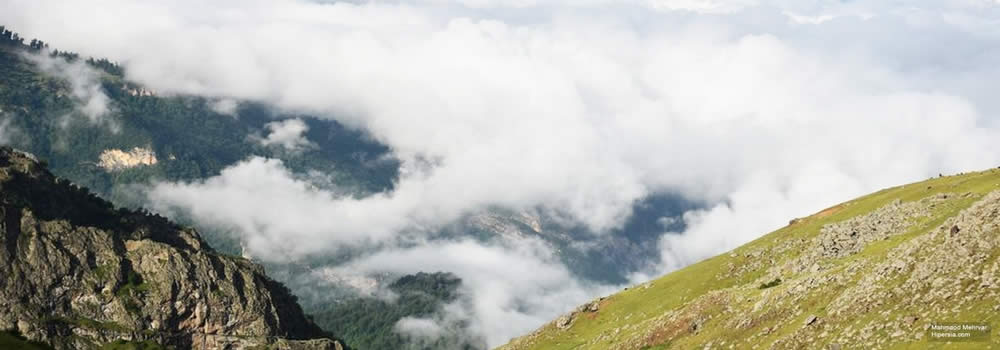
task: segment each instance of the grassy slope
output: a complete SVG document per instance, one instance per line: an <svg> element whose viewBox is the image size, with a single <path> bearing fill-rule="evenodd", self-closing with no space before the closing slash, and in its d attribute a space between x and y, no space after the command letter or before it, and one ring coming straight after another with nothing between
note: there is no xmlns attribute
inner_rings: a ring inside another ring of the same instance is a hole
<svg viewBox="0 0 1000 350"><path fill-rule="evenodd" d="M842 292L842 287L833 287L810 293L808 298L797 303L794 315L784 318L785 322L769 321L769 317L754 317L761 323L749 329L735 330L727 326L725 319L712 319L701 325L698 331L664 329L664 324L652 321L663 314L682 309L703 308L704 314L719 314L724 306L740 309L740 305L722 305L709 303L711 293L726 292L727 300L759 300L762 293L777 293L787 285L794 284L796 276L791 276L779 286L762 290L758 286L772 278L765 275L769 267L797 257L802 250L791 249L778 256L746 257L754 252L769 251L788 241L809 240L818 235L822 226L871 212L895 200L914 201L940 193L973 193L969 195L936 207L931 216L917 219L908 232L867 246L860 253L837 259L830 273L837 273L854 261L882 261L891 249L920 234L928 232L990 192L1000 189L1000 170L994 170L937 178L914 184L887 189L825 210L762 237L732 251L697 263L640 286L618 293L601 301L599 312L578 314L569 329L563 330L550 323L532 334L512 341L500 349L600 349L617 348L634 349L699 348L710 341L732 345L754 334L767 333L754 339L753 344L767 349L775 341L801 327L809 315L826 316L824 308ZM956 320L980 320L993 323L994 331L1000 318L992 307L998 300L989 301L951 316ZM895 342L890 348L909 349L940 348L967 348L986 344L929 344L925 342ZM772 258L776 261L742 274L726 273L735 266L748 265L754 259ZM873 319L895 317L871 312L849 324L859 324ZM994 334L992 340L997 343L1000 337Z"/></svg>
<svg viewBox="0 0 1000 350"><path fill-rule="evenodd" d="M0 349L11 350L51 350L51 348L45 345L25 340L24 338L6 331L0 331Z"/></svg>

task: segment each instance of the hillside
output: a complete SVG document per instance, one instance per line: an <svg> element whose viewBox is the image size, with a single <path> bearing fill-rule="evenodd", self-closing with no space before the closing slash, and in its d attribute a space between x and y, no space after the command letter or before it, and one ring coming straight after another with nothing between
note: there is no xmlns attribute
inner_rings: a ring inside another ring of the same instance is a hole
<svg viewBox="0 0 1000 350"><path fill-rule="evenodd" d="M182 348L222 348L258 346L275 346L288 349L342 349L340 345L307 318L287 288L266 276L260 266L241 258L222 255L209 248L196 231L179 227L161 217L140 211L118 209L84 189L55 177L31 156L3 146L0 151L0 265L0 309L0 330L9 331L0 340L17 345L19 341L13 334L60 349L87 349L110 345L117 341L130 341Z"/></svg>
<svg viewBox="0 0 1000 350"><path fill-rule="evenodd" d="M27 151L46 161L54 173L71 180L120 205L142 206L132 185L157 181L191 181L217 175L225 168L253 156L281 159L284 165L297 172L320 171L342 191L359 194L377 192L393 186L398 164L388 157L388 149L357 130L350 129L334 121L281 112L268 105L251 101L222 101L196 96L161 94L126 79L124 69L105 59L85 59L75 54L26 43L13 32L0 26L0 143ZM289 121L298 124L302 140L289 146L266 142L268 134ZM104 106L91 111L90 105Z"/></svg>
<svg viewBox="0 0 1000 350"><path fill-rule="evenodd" d="M85 59L73 53L48 48L46 44L36 40L27 41L0 24L0 144L28 151L47 164L50 172L126 208L140 208L150 205L136 189L161 181L196 181L218 175L221 170L253 156L279 159L289 170L307 178L319 173L325 181L312 184L361 195L387 190L396 182L398 164L383 145L332 120L283 113L263 103L239 101L227 115L213 106L218 101L196 96L160 95L125 78L125 69L105 59ZM427 317L437 312L461 282L443 273L385 277L383 283L390 291L412 278L446 281L450 289L445 294L423 284L407 285L394 303L364 295L357 296L351 288L310 278L314 268L347 260L342 251L288 263L262 262L271 276L290 288L307 315L315 318L317 325L361 349L399 349L410 344L393 330L396 322L405 317ZM48 70L34 60L41 56L91 74L88 84L107 97L108 111L101 120L113 122L117 129L111 129L107 123L93 123L79 111L82 102L74 96L74 77ZM197 227L200 235L215 251L230 255L242 255L241 233L201 224L177 212L170 218L185 226ZM256 137L264 136L275 121L300 120L307 127L302 136L311 143L291 151L280 145L264 145ZM437 345L466 341L457 338L439 340Z"/></svg>
<svg viewBox="0 0 1000 350"><path fill-rule="evenodd" d="M373 193L390 193L399 176L399 164L388 147L357 131L324 117L294 114L259 101L237 101L228 114L215 108L218 101L208 97L162 94L127 79L126 69L102 58L86 58L52 48L37 40L28 41L0 25L0 137L0 144L28 151L47 163L50 171L122 207L135 208L152 206L140 189L162 182L199 182L219 175L222 170L255 156L279 160L289 171L317 186L338 195L350 193L362 198ZM564 264L583 279L612 284L625 283L627 274L659 258L655 240L663 230L682 230L681 220L665 228L659 220L664 213L678 214L694 206L673 195L657 195L641 200L621 229L605 236L541 212L518 212L496 208L474 213L434 234L442 240L469 238L488 243L518 244L526 239L542 238L557 251ZM446 304L454 301L461 283L452 284L448 271L423 271L454 289L444 294L423 284L408 286L395 303L388 303L333 278L328 281L310 277L316 270L341 264L377 250L372 248L325 252L290 262L260 261L272 277L288 286L320 327L343 338L350 345L368 349L398 349L414 345L395 331L395 324L405 317L432 317ZM190 213L180 209L168 214L176 223L197 228L202 238L221 254L242 255L246 234L230 228L198 222ZM47 68L37 60L44 56L61 65L85 72L87 86L107 98L107 111L96 124L80 111L87 102L74 95L75 77ZM302 121L308 128L301 136L310 143L292 152L278 144L260 144L273 122ZM456 334L426 346L437 349L447 344L476 344L470 348L486 348L479 334ZM392 291L404 280L421 274L368 276L379 289Z"/></svg>
<svg viewBox="0 0 1000 350"><path fill-rule="evenodd" d="M789 225L734 250L582 306L535 331L499 348L504 350L549 349L961 349L1000 348L1000 338L994 332L1000 317L1000 186L1000 170L995 170L949 176L888 189L826 209L809 217L792 220ZM931 326L950 322L992 325L993 330L968 334L977 339L955 342L932 340Z"/></svg>

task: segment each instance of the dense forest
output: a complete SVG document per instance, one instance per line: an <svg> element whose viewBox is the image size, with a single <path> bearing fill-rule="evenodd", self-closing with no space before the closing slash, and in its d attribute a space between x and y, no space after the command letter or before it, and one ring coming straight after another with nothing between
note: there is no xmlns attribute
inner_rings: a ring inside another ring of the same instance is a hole
<svg viewBox="0 0 1000 350"><path fill-rule="evenodd" d="M398 162L389 157L389 149L356 130L350 129L334 121L286 113L257 102L241 100L231 114L221 113L211 106L215 101L206 98L180 95L159 95L127 80L125 68L105 58L83 58L75 53L50 49L49 44L36 39L28 40L0 25L0 142L31 153L47 164L56 175L72 180L73 186L86 195L103 197L118 205L143 213L143 198L135 195L133 186L159 181L192 181L216 175L224 168L252 156L281 159L293 172L319 171L330 176L339 190L348 189L358 195L391 190L398 176ZM392 330L396 322L405 317L428 317L445 303L454 301L460 281L453 274L421 274L401 277L388 288L399 297L392 302L376 298L350 297L333 302L301 301L319 324L357 349L397 349L412 342ZM46 72L38 63L38 57L47 57L63 64L83 64L95 73L98 90L109 99L104 123L96 123L81 113L80 102L73 94L74 84L66 77ZM247 137L265 132L267 122L299 118L309 125L305 137L317 145L295 152L263 145ZM97 163L102 152L110 149L129 150L137 147L151 149L158 159L156 164L113 170L102 168ZM238 234L199 227L205 239L218 251L229 254L240 254ZM463 343L459 337L446 337L422 346L432 348ZM287 266L266 264L269 271L288 270ZM181 216L170 219L192 226L193 221Z"/></svg>
<svg viewBox="0 0 1000 350"><path fill-rule="evenodd" d="M391 301L379 298L353 298L339 303L323 305L313 310L314 321L322 328L339 331L338 336L351 340L351 346L361 349L411 349L420 350L443 349L479 349L486 346L484 340L464 337L463 334L452 334L436 339L425 341L409 338L394 331L397 321L405 317L433 317L444 303L455 302L459 297L458 289L462 281L450 273L420 273L402 277L390 284L388 289L395 293L395 299ZM468 325L457 325L461 327Z"/></svg>
<svg viewBox="0 0 1000 350"><path fill-rule="evenodd" d="M99 72L100 91L109 99L107 115L101 116L115 127L93 122L81 113L73 96L71 83L62 77L45 74L29 56L45 55L71 64L82 59L77 54L49 49L47 44L35 39L26 44L18 34L0 26L0 127L6 130L5 143L31 153L48 162L55 173L71 180L120 205L138 208L143 204L134 194L131 185L148 183L153 180L174 181L191 181L217 175L224 168L254 155L280 159L294 172L317 171L330 176L340 190L346 189L360 195L391 189L397 176L398 163L387 156L389 150L358 131L349 129L334 121L314 118L302 118L309 127L305 137L317 145L298 152L289 152L279 147L271 147L249 140L249 135L263 134L267 123L301 116L284 114L260 103L240 102L232 115L221 114L212 108L213 101L202 97L136 94L142 87L125 80L123 68L107 59L86 58L85 63ZM150 148L159 159L158 164L110 171L99 168L97 162L101 153L110 149L130 150L136 147ZM220 250L235 252L238 248L219 236ZM381 159L378 163L366 160Z"/></svg>
<svg viewBox="0 0 1000 350"><path fill-rule="evenodd" d="M0 97L3 118L20 131L21 138L12 140L12 144L48 161L59 172L101 194L112 195L113 185L144 182L154 178L164 180L194 180L218 174L221 169L252 155L280 158L294 171L316 170L333 175L338 186L354 187L358 193L380 192L391 188L399 165L392 161L364 163L362 159L383 159L389 150L358 131L349 129L332 120L304 118L309 127L306 137L318 145L299 152L290 152L248 141L248 135L260 134L269 122L300 117L276 111L264 104L249 102L239 103L233 115L224 115L213 109L211 99L190 96L157 96L153 94L135 94L136 90L145 91L142 86L126 81L122 67L106 59L87 58L85 64L98 70L101 90L110 100L108 118L115 122L117 129L95 124L79 116L68 82L62 78L40 73L36 64L26 56L45 55L72 63L81 59L78 54L48 49L48 44L34 39L26 43L18 34L0 26ZM134 147L150 147L162 158L160 164L112 173L94 169L94 162L102 151L113 148L130 149Z"/></svg>

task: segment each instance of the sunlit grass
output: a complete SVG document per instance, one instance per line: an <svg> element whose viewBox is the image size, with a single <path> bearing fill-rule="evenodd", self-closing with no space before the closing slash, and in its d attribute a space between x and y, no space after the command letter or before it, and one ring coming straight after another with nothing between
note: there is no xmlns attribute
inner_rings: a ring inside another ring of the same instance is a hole
<svg viewBox="0 0 1000 350"><path fill-rule="evenodd" d="M724 290L730 294L733 304L748 298L755 299L765 292L781 293L791 284L781 275L782 282L763 289L753 282L764 276L771 263L741 275L722 278L730 263L743 264L749 262L745 254L764 251L791 240L809 240L817 236L824 225L871 212L897 199L907 202L919 200L940 193L973 194L936 205L930 216L915 218L907 232L868 245L859 253L833 260L833 265L824 273L843 273L844 266L857 261L880 261L894 248L937 227L990 192L1000 189L1000 171L993 169L987 171L935 178L923 182L890 188L835 206L766 235L734 250L699 262L651 281L649 287L638 286L611 296L603 301L599 312L577 316L571 328L559 331L553 324L546 325L539 334L514 342L515 348L548 349L608 349L631 337L635 344L635 337L653 333L654 319L712 291ZM628 348L645 349L682 349L693 348L711 341L732 343L767 328L774 327L770 334L754 339L765 348L772 342L798 329L809 315L826 316L826 306L847 287L827 287L809 292L807 298L796 305L803 312L782 324L764 317L762 322L749 330L738 331L724 327L729 320L714 318L706 322L698 332L685 334L672 339L669 344L656 344L656 340ZM964 311L956 317L996 322L999 317L992 310L994 305L984 302L983 306ZM962 348L963 344L928 343L924 342L894 344L894 349L924 349L929 348L952 349ZM869 313L850 321L855 327L887 317L876 313ZM777 256L767 256L779 264L799 256L804 251L792 249ZM888 281L897 286L902 280ZM855 276L864 275L864 271L857 271ZM835 339L835 332L825 339ZM885 300L889 305L897 301ZM592 341L603 336L601 342ZM779 313L783 310L769 310Z"/></svg>

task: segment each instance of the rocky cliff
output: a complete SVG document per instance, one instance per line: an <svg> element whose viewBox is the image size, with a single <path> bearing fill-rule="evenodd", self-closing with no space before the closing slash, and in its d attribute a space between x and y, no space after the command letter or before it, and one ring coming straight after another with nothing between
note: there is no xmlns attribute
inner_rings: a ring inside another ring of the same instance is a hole
<svg viewBox="0 0 1000 350"><path fill-rule="evenodd" d="M809 217L791 220L789 225L734 250L674 272L663 277L579 307L533 333L517 339L500 348L507 350L542 349L999 349L1000 301L1000 170L994 170L943 177L889 189L826 209Z"/></svg>
<svg viewBox="0 0 1000 350"><path fill-rule="evenodd" d="M231 349L262 347L282 349L341 349L342 345L331 339L305 316L294 298L285 287L267 277L261 267L243 258L220 255L207 246L195 231L179 227L159 216L113 208L111 204L68 182L55 177L31 156L3 146L0 150L0 311L0 329L19 333L28 339L48 344L57 349L91 349L115 341L147 341L176 348Z"/></svg>

